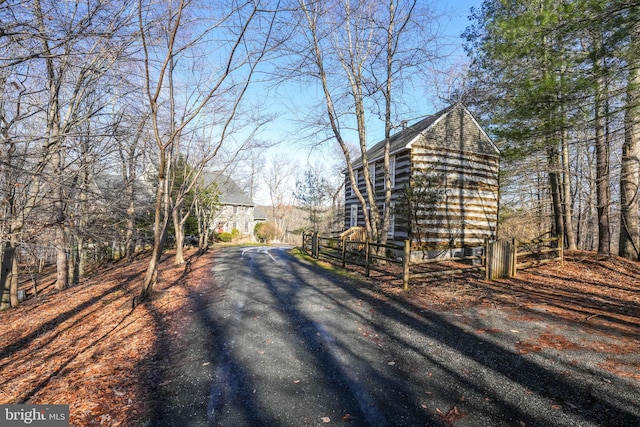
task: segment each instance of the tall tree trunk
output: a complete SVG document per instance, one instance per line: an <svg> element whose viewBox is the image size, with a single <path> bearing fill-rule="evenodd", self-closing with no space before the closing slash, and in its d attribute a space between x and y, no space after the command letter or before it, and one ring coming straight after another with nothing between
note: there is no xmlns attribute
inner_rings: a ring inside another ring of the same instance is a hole
<svg viewBox="0 0 640 427"><path fill-rule="evenodd" d="M55 57L52 53L47 39L42 37L41 42L46 62L46 81L48 93L47 120L47 139L46 144L52 159L51 167L55 182L52 193L53 201L53 212L55 223L54 229L55 235L53 244L56 250L56 257L57 275L54 287L58 290L64 289L68 282L68 262L66 248L65 209L62 186L63 162L63 154L60 109L60 87L64 70L60 68L57 73L54 61ZM38 29L43 36L48 33L45 24L45 17L40 0L34 0L34 12Z"/></svg>
<svg viewBox="0 0 640 427"><path fill-rule="evenodd" d="M636 23L633 28L629 49L631 58L628 62L630 66L627 87L627 94L624 124L625 128L625 137L622 152L622 158L620 182L620 192L621 208L620 219L619 256L638 261L640 247L639 230L638 193L640 182L640 70L638 64L638 53L640 49L640 23Z"/></svg>
<svg viewBox="0 0 640 427"><path fill-rule="evenodd" d="M569 144L568 125L570 121L567 112L566 97L566 86L567 80L565 76L567 72L567 64L565 58L561 58L561 71L559 76L560 88L556 102L559 104L559 114L562 119L563 125L557 131L560 139L561 159L561 179L563 208L564 228L564 238L567 249L572 250L577 250L576 238L574 233L573 218L573 199L571 193L571 179L569 155ZM560 37L556 39L554 48L557 51L563 44Z"/></svg>
<svg viewBox="0 0 640 427"><path fill-rule="evenodd" d="M135 254L135 208L134 185L133 179L126 181L125 196L128 203L127 211L125 239L125 256L128 262L132 262Z"/></svg>
<svg viewBox="0 0 640 427"><path fill-rule="evenodd" d="M385 127L384 132L385 142L383 164L384 186L383 216L378 239L381 244L386 244L392 215L391 209L392 181L390 163L390 142L392 126L391 120L392 110L394 67L394 57L400 37L396 35L395 27L396 11L396 4L392 0L388 2L389 8L389 20L387 28L386 53L386 69L385 83L383 91L385 102ZM382 255L381 250L378 255Z"/></svg>
<svg viewBox="0 0 640 427"><path fill-rule="evenodd" d="M564 234L565 230L564 228L563 207L561 196L561 191L559 167L559 158L557 150L555 146L547 148L547 158L549 170L548 175L552 201L553 219L553 234Z"/></svg>
<svg viewBox="0 0 640 427"><path fill-rule="evenodd" d="M140 118L134 135L131 140L118 141L118 148L121 161L122 177L124 185L124 190L125 200L127 204L125 232L125 255L128 262L132 262L135 255L137 234L135 228L136 200L135 196L136 192L136 181L137 177L136 162L139 157L140 146L143 135L148 124L148 116L145 115Z"/></svg>
<svg viewBox="0 0 640 427"><path fill-rule="evenodd" d="M166 240L168 224L170 217L168 182L168 178L170 166L167 160L167 152L161 146L159 150L160 160L158 175L158 182L156 191L154 223L154 241L151 255L144 279L141 292L141 299L147 298L154 290L157 280L159 263L163 252Z"/></svg>
<svg viewBox="0 0 640 427"><path fill-rule="evenodd" d="M571 191L571 178L569 156L569 151L567 131L565 130L561 131L562 162L562 195L564 219L564 235L567 249L572 250L576 250L577 246L573 223L573 215Z"/></svg>
<svg viewBox="0 0 640 427"><path fill-rule="evenodd" d="M14 248L14 254L12 258L11 268L10 291L10 297L12 307L17 307L19 303L18 294L19 272L18 263L18 259L16 251L18 244L15 237L11 243Z"/></svg>
<svg viewBox="0 0 640 427"><path fill-rule="evenodd" d="M4 243L2 250L2 257L0 265L1 270L0 273L0 310L9 308L12 304L11 287L13 268L13 261L15 257L16 248L8 241Z"/></svg>
<svg viewBox="0 0 640 427"><path fill-rule="evenodd" d="M8 132L8 128L4 127L2 130L3 153L2 154L3 189L4 220L8 223L3 228L3 241L5 238L0 255L0 311L9 308L12 304L11 285L12 267L15 256L17 242L15 236L15 227L16 221L20 221L16 217L16 201L14 189L15 184L14 165L13 161L16 148L14 143Z"/></svg>
<svg viewBox="0 0 640 427"><path fill-rule="evenodd" d="M609 156L609 149L605 133L605 124L606 116L604 112L603 90L601 85L598 85L595 103L595 140L596 162L596 197L598 232L598 253L604 255L610 255L611 245L610 216L610 192L609 183L610 179Z"/></svg>
<svg viewBox="0 0 640 427"><path fill-rule="evenodd" d="M160 218L155 222L154 237L154 242L151 255L144 279L141 294L142 299L149 297L154 290L157 281L158 269L162 252L163 252L166 239L167 223L165 219Z"/></svg>
<svg viewBox="0 0 640 427"><path fill-rule="evenodd" d="M185 263L184 256L184 252L183 248L184 244L184 222L182 221L181 208L180 206L176 206L172 211L172 216L174 227L176 250L174 260L174 264L179 265Z"/></svg>
<svg viewBox="0 0 640 427"><path fill-rule="evenodd" d="M56 262L57 272L56 276L55 289L60 291L67 287L69 278L68 263L68 239L66 223L66 213L62 182L62 171L63 167L62 162L63 156L61 150L63 149L59 147L57 152L53 157L54 161L52 166L57 179L54 190L54 196L55 233L54 244L56 251Z"/></svg>
<svg viewBox="0 0 640 427"><path fill-rule="evenodd" d="M596 168L593 164L595 159L591 159L589 179L588 211L586 232L588 233L588 250L592 251L597 250L598 244L598 224L597 179Z"/></svg>
<svg viewBox="0 0 640 427"><path fill-rule="evenodd" d="M80 236L79 235L77 244L78 248L77 271L77 275L78 279L84 278L86 274L87 262L88 254L87 245L84 237Z"/></svg>
<svg viewBox="0 0 640 427"><path fill-rule="evenodd" d="M79 259L79 236L70 236L71 241L69 247L69 254L68 265L69 269L68 276L68 281L70 285L75 285L79 283L78 267Z"/></svg>

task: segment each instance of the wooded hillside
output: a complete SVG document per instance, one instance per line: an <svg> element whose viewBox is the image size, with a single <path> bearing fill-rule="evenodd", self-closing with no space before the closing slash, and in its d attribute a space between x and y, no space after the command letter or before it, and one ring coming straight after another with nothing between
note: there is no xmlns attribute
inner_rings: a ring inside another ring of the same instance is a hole
<svg viewBox="0 0 640 427"><path fill-rule="evenodd" d="M502 233L509 238L525 232L538 235L550 230L566 236L566 247L596 250L602 254L617 253L631 259L638 259L638 198L640 150L640 73L639 69L640 7L635 1L525 1L507 2L488 0L472 13L473 25L466 30L467 48L471 61L469 84L462 95L478 109L498 141L503 152L502 207Z"/></svg>

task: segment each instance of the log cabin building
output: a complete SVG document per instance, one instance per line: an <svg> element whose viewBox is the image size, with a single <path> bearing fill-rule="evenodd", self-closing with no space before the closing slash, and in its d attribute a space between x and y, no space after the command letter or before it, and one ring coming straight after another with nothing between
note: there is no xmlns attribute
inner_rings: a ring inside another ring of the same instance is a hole
<svg viewBox="0 0 640 427"><path fill-rule="evenodd" d="M392 194L389 241L400 242L410 238L413 248L437 248L451 245L470 246L483 243L485 238L496 239L499 192L499 150L464 105L458 103L401 130L390 138L390 167ZM379 208L383 208L384 194L384 140L372 147L367 153L369 171L374 183ZM362 206L352 190L348 174L345 170L345 230L363 224ZM359 188L366 200L362 158L353 163Z"/></svg>

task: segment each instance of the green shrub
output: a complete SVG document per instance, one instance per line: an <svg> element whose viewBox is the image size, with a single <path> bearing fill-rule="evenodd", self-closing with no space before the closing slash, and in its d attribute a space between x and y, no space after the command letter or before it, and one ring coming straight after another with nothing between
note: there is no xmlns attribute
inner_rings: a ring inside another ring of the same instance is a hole
<svg viewBox="0 0 640 427"><path fill-rule="evenodd" d="M233 234L228 232L218 233L218 239L223 242L231 242L233 239Z"/></svg>
<svg viewBox="0 0 640 427"><path fill-rule="evenodd" d="M233 228L231 232L232 239L234 240L240 237L241 235L240 231L236 228Z"/></svg>
<svg viewBox="0 0 640 427"><path fill-rule="evenodd" d="M254 234L257 240L261 242L268 242L272 240L277 236L278 230L277 226L273 223L267 222L261 222L257 223L254 229Z"/></svg>

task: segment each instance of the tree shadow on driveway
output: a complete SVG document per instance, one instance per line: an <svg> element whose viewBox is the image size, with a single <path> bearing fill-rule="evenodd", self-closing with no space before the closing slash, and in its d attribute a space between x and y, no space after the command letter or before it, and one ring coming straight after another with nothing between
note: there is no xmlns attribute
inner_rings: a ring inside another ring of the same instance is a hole
<svg viewBox="0 0 640 427"><path fill-rule="evenodd" d="M565 376L543 356L518 354L511 343L472 332L446 314L431 312L401 297L382 296L368 284L340 276L282 251L266 263L256 257L238 263L239 249L229 248L217 254L217 264L224 267L215 274L226 294L218 299L192 289L188 293L191 323L183 346L177 346L167 334L163 317L155 314L157 329L156 361L166 368L150 371L148 380L151 417L144 425L178 426L213 425L257 426L312 425L341 422L353 426L417 425L468 426L611 425L640 425L640 409L637 386L618 379L589 377L587 371Z"/></svg>
<svg viewBox="0 0 640 427"><path fill-rule="evenodd" d="M467 413L467 420L460 420L456 425L476 425L472 419L481 415L477 411L488 412L482 415L498 424L501 419L528 425L570 425L576 421L586 425L640 425L640 393L637 385L603 373L585 382L584 372L560 374L557 369L552 369L542 358L527 356L512 350L513 342L494 341L470 332L440 313L429 311L401 297L384 296L372 290L369 284L335 275L320 267L291 257L295 268L301 270L312 269L323 275L332 274L334 283L352 298L363 301L374 308L376 313L372 322L378 334L395 341L394 351L403 349L434 364L448 379L438 387L442 390L451 390L453 381L464 398L465 402L455 402L455 396L451 396L451 405L459 405L459 411ZM449 349L444 354L450 358L434 357L432 351L439 346ZM431 413L440 422L451 406ZM485 401L474 405L470 398L473 393ZM516 397L517 389L524 391L525 400ZM566 370L580 368L573 366L561 366ZM407 373L408 381L413 381L414 375ZM428 385L433 394L438 393L432 385Z"/></svg>
<svg viewBox="0 0 640 427"><path fill-rule="evenodd" d="M232 404L241 414L241 421L238 425L265 426L273 426L277 424L255 399L252 391L254 387L243 366L236 361L229 350L230 339L224 327L211 313L211 300L205 295L189 289L188 297L191 310L191 324L186 332L188 339L183 346L178 346L167 336L165 320L156 312L152 311L157 328L157 339L154 361L158 368L146 371L148 388L146 399L149 404L149 417L141 425L174 427L187 426L204 426L215 425L223 404Z"/></svg>

